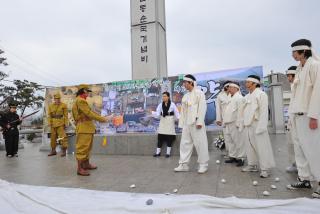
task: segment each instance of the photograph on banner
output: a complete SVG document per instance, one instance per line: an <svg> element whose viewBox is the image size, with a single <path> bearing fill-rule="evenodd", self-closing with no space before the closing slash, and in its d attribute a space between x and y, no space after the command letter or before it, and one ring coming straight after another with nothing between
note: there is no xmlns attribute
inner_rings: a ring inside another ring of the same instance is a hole
<svg viewBox="0 0 320 214"><path fill-rule="evenodd" d="M70 133L75 131L75 124L74 120L72 116L72 108L74 101L75 100L77 91L78 91L77 86L65 86L67 87L62 87L48 88L47 87L45 96L44 115L44 129L45 133L49 133L50 131L50 127L48 126L47 115L47 110L50 104L54 102L54 97L53 99L54 94L59 93L60 93L61 97L61 102L65 103L67 105L68 111L68 115L69 125L67 128L67 132L71 132ZM103 89L102 84L98 84L96 85L90 85L90 90L93 90L92 91L87 99L88 102L93 111L97 112L95 113L101 114L102 104L102 93ZM97 128L99 128L99 124L97 123L96 122Z"/></svg>
<svg viewBox="0 0 320 214"><path fill-rule="evenodd" d="M171 92L171 82L166 79L154 79L152 80L135 80L115 82L105 84L103 88L102 98L103 102L102 107L101 114L107 115L113 114L113 118L112 123L100 124L100 134L138 133L156 133L159 123L159 119L154 117L152 114L156 109L161 100L161 96L162 92L167 91Z"/></svg>

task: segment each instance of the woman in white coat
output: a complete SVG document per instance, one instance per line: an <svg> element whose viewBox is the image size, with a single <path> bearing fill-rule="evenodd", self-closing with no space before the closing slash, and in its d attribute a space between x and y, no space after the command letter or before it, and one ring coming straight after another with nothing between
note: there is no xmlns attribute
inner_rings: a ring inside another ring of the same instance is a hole
<svg viewBox="0 0 320 214"><path fill-rule="evenodd" d="M158 130L158 141L156 151L154 155L153 156L158 158L161 154L161 149L164 142L166 142L167 145L166 158L170 157L171 152L172 144L174 141L176 136L175 127L175 119L179 119L179 112L176 106L170 99L170 93L168 92L163 92L162 95L162 100L163 102L159 104L155 113L157 117L160 117L160 122Z"/></svg>

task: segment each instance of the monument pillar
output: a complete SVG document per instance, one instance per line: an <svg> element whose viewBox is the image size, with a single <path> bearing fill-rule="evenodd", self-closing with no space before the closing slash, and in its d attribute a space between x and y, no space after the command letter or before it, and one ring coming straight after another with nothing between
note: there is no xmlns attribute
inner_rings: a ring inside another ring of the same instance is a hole
<svg viewBox="0 0 320 214"><path fill-rule="evenodd" d="M147 79L167 77L167 59L166 36L165 9L165 0L131 0L130 4L131 12L131 52L132 74L132 79Z"/></svg>

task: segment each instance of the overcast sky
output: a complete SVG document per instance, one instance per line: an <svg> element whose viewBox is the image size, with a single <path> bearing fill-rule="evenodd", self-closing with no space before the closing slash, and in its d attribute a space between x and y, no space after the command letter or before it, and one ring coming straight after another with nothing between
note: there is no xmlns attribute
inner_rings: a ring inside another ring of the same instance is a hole
<svg viewBox="0 0 320 214"><path fill-rule="evenodd" d="M9 65L5 70L10 72L10 79L26 79L46 85L72 85L82 83L98 83L119 80L126 80L131 78L130 25L130 0L124 0L0 0L0 48L5 50ZM167 41L168 59L168 72L170 76L182 73L193 73L250 66L262 65L266 74L271 70L283 72L286 68L297 63L291 57L290 44L295 40L302 38L307 38L311 40L316 51L320 53L320 1L315 0L181 0L166 0Z"/></svg>

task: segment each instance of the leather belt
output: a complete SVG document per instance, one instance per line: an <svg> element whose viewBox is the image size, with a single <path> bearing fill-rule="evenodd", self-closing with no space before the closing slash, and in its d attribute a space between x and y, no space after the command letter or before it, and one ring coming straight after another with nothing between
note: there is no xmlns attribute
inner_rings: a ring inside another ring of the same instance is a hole
<svg viewBox="0 0 320 214"><path fill-rule="evenodd" d="M52 115L51 118L58 119L64 118L63 117L63 115Z"/></svg>
<svg viewBox="0 0 320 214"><path fill-rule="evenodd" d="M80 119L76 122L78 123L82 123L88 121L92 121L88 118L84 118Z"/></svg>

